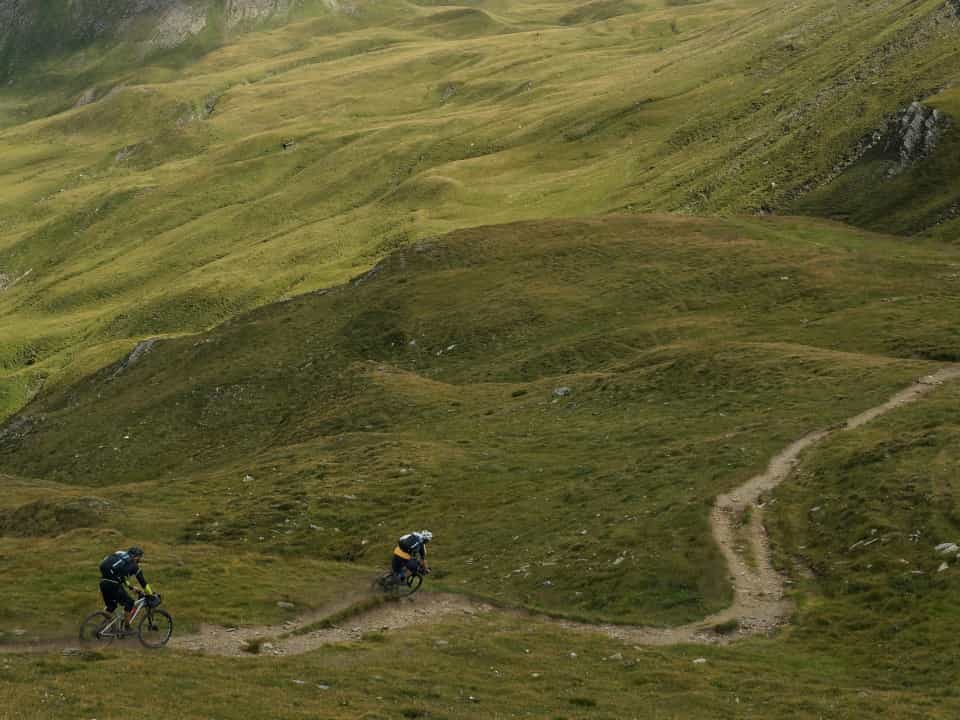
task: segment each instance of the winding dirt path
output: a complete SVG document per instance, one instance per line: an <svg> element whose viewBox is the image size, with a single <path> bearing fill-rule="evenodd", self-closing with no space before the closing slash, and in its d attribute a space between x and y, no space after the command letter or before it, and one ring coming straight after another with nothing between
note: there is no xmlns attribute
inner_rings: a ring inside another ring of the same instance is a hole
<svg viewBox="0 0 960 720"><path fill-rule="evenodd" d="M712 533L728 565L735 598L731 607L695 623L669 628L592 624L538 617L540 621L571 631L597 633L637 645L667 645L683 643L724 644L746 636L767 632L786 622L793 607L784 592L784 579L772 567L769 546L762 520L761 496L783 482L799 462L800 453L839 432L861 426L877 417L916 400L946 382L960 377L960 365L953 365L921 378L883 403L834 426L805 435L772 458L765 472L752 478L728 494L717 496L710 517ZM280 625L231 628L204 625L196 635L174 637L169 645L177 649L229 656L291 655L306 652L326 644L359 640L367 633L395 630L432 622L447 616L475 616L493 613L535 617L524 610L505 610L455 594L426 593L396 602L386 603L343 620L331 627L311 628L322 620L362 600L362 596L343 598L339 604ZM50 651L61 646L45 642L33 651ZM719 634L713 628L726 623L733 631ZM259 644L259 652L254 654L245 649L252 643ZM30 646L20 646L19 652L31 652ZM11 646L0 652L19 651Z"/></svg>

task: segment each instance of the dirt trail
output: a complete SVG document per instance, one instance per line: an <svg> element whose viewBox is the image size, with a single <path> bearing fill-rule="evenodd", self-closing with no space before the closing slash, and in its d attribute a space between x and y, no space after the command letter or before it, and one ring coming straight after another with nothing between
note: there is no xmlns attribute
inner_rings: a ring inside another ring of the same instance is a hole
<svg viewBox="0 0 960 720"><path fill-rule="evenodd" d="M772 567L767 536L763 526L761 496L783 482L798 463L802 452L836 433L858 427L894 409L914 401L945 382L960 377L960 364L926 376L881 404L832 427L811 433L794 442L772 458L765 472L753 477L730 493L717 496L710 519L713 535L727 562L734 590L734 603L728 608L695 623L671 628L657 628L581 623L538 616L538 620L570 631L600 633L636 645L665 645L683 643L722 644L750 635L767 632L786 621L793 607L785 597L783 578ZM454 594L426 593L361 612L331 627L304 630L363 598L344 598L340 604L277 626L254 626L239 628L205 626L195 635L174 637L169 646L180 649L227 656L291 655L306 652L326 644L358 640L366 633L395 630L435 621L446 616L474 616L492 613L534 617L523 610L506 610ZM259 641L260 653L252 654L244 649L252 641ZM33 651L48 651L62 646L46 643ZM717 633L714 627L727 623L732 632ZM17 651L13 648L3 648L0 652ZM19 651L31 651L22 645Z"/></svg>

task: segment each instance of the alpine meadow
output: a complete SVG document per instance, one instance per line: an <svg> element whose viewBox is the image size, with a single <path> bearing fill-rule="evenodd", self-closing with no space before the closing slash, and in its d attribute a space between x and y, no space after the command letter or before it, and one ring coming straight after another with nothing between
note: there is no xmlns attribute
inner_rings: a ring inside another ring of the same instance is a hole
<svg viewBox="0 0 960 720"><path fill-rule="evenodd" d="M0 0L0 720L121 718L141 714L199 720L405 718L953 720L960 710L960 186L960 1L938 0ZM79 636L82 620L103 607L98 566L106 554L143 547L143 573L164 604L142 610L113 643L109 624ZM429 528L423 588L370 585L389 568L399 536ZM136 639L165 611L174 620L160 650Z"/></svg>

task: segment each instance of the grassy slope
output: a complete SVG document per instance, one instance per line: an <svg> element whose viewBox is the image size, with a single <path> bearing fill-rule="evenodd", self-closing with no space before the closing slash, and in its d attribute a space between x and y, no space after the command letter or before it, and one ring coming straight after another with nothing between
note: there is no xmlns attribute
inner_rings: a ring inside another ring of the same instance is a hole
<svg viewBox="0 0 960 720"><path fill-rule="evenodd" d="M833 226L779 223L682 221L665 219L539 223L479 229L394 254L369 280L320 295L306 295L219 327L209 335L161 342L123 373L110 366L90 380L37 402L9 427L1 447L4 466L17 474L48 479L127 506L132 498L151 499L125 522L112 511L95 522L131 534L149 529L164 543L205 542L379 563L384 545L408 523L431 523L446 539L451 583L516 602L631 621L672 622L694 618L728 600L705 522L711 498L757 469L785 441L873 404L925 367L916 357L957 357L951 286L929 288L955 254L943 249L916 249L902 259L900 245ZM484 548L510 548L510 568L476 553ZM559 385L575 389L567 399L552 395ZM613 567L612 561L629 548L629 562Z"/></svg>
<svg viewBox="0 0 960 720"><path fill-rule="evenodd" d="M797 208L806 213L836 218L860 226L906 234L929 228L933 236L955 241L960 225L960 189L953 179L960 175L960 126L951 121L930 158L893 175L888 174L900 161L894 154L878 146L834 181L812 193L797 204ZM960 118L960 90L952 88L935 94L926 102L952 118Z"/></svg>
<svg viewBox="0 0 960 720"><path fill-rule="evenodd" d="M872 405L934 365L910 357L957 354L956 284L947 279L960 259L952 246L902 241L809 220L613 219L532 223L468 230L394 254L365 281L256 311L202 336L162 342L119 375L114 366L33 406L24 417L33 427L21 442L3 441L3 464L24 476L6 480L2 573L18 581L4 586L2 628L54 633L93 602L90 569L101 551L136 538L153 552L150 574L186 627L216 612L227 622L278 620L277 598L316 608L360 585L402 528L428 523L437 533L435 584L572 615L661 623L694 618L728 600L704 523L711 497L754 473L786 441ZM633 650L504 618L459 622L266 664L181 657L4 660L0 677L22 717L42 717L47 707L77 705L77 716L100 716L106 698L84 689L120 662L135 669L150 661L150 706L190 717L258 712L286 717L506 716L625 717L643 701L651 717L950 717L957 710L949 653L958 610L954 573L937 573L931 546L958 531L949 470L954 465L949 416L954 390L831 443L807 462L798 482L777 495L777 543L786 569L814 565L813 580L797 573L800 607L795 626L776 640L758 640L730 649ZM851 567L842 556L872 526L888 539ZM225 708L218 695L249 687L248 671L257 673L256 696ZM825 506L829 532L807 520L814 505ZM96 503L75 504L80 496L114 503L99 517ZM14 533L33 526L31 512L44 531L26 539ZM890 630L890 612L918 618ZM903 536L916 527L924 531L919 544ZM571 387L571 396L554 398L557 386Z"/></svg>
<svg viewBox="0 0 960 720"><path fill-rule="evenodd" d="M0 632L63 633L94 602L89 569L101 553L135 539L151 548L150 572L184 628L218 614L224 622L280 621L279 598L318 608L361 586L396 534L413 522L438 531L436 584L581 617L667 623L695 617L726 602L728 591L706 537L706 508L713 494L747 477L787 440L873 404L939 360L957 359L956 251L930 242L909 243L811 221L592 220L473 230L394 257L372 281L265 309L201 336L163 342L110 383L102 374L65 386L126 353L138 337L200 329L276 297L339 282L396 246L462 225L627 208L723 211L790 204L795 186L820 176L886 112L949 81L955 74L954 26L917 21L943 3L710 3L482 5L488 16L463 13L402 23L406 7L378 4L384 14L308 22L253 36L192 63L190 52L142 70L97 70L96 83L128 85L95 104L2 133L0 272L28 276L0 294L4 412L20 407L46 380L51 394L27 412L36 421L22 446L4 442L0 532L1 571ZM777 498L775 536L783 566L795 574L800 606L795 625L781 636L728 649L638 650L505 619L466 621L264 664L166 655L0 658L0 717L96 717L144 707L185 717L631 717L641 706L645 717L956 717L957 580L931 553L935 542L957 539L951 391L830 443ZM99 692L104 678L132 670L151 678L139 695ZM935 193L898 217L908 224L941 201ZM506 564L476 552L487 543L512 547ZM59 85L39 99L50 108L68 99ZM926 173L952 178L952 156ZM859 539L880 535L861 555L847 549ZM7 90L4 117L26 98ZM950 92L933 100L949 112Z"/></svg>
<svg viewBox="0 0 960 720"><path fill-rule="evenodd" d="M247 35L202 56L160 58L151 64L105 63L93 48L82 57L98 69L89 82L102 97L93 104L9 127L0 134L0 272L22 281L0 292L0 413L11 413L44 386L76 379L118 355L118 341L199 330L266 301L344 281L394 246L454 228L531 218L581 216L618 209L726 212L788 205L797 187L817 180L864 133L923 88L940 86L956 77L955 19L938 3L804 2L788 7L756 1L594 6L572 13L569 3L482 4L470 9L386 3ZM5 107L45 95L7 88Z"/></svg>

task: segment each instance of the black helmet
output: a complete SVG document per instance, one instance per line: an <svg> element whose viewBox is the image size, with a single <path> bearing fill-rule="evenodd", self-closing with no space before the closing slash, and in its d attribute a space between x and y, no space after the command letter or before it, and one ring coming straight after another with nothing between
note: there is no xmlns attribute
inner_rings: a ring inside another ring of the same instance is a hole
<svg viewBox="0 0 960 720"><path fill-rule="evenodd" d="M128 554L133 557L138 558L143 557L144 553L143 549L138 546L131 546L127 551Z"/></svg>

